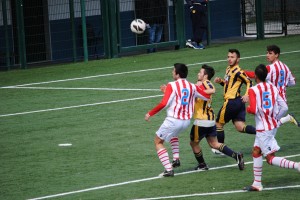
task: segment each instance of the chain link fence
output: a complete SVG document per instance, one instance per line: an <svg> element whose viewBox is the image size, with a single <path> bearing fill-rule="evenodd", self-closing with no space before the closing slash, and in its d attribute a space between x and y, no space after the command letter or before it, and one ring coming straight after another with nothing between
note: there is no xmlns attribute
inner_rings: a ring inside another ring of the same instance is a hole
<svg viewBox="0 0 300 200"><path fill-rule="evenodd" d="M264 3L264 31L266 36L275 35L289 35L300 34L300 1L296 0L265 0ZM256 0L242 0L242 14L243 34L246 36L253 35L257 35L256 24L256 6L255 4Z"/></svg>
<svg viewBox="0 0 300 200"><path fill-rule="evenodd" d="M123 53L133 51L144 53L150 48L173 48L184 47L185 40L191 38L192 27L189 12L189 7L184 0L160 0L162 4L156 7L150 12L152 16L144 16L149 9L146 4L149 0L0 0L0 69L18 66L24 63L51 63L72 62L95 59L116 57ZM210 12L209 21L210 26L209 33L206 38L211 35L211 39L223 39L231 37L256 36L256 0L217 0L209 2ZM300 34L300 0L264 0L264 25L265 35L283 35ZM130 32L130 22L136 18L143 18L148 24L153 18L166 18L162 23L163 29L161 40L149 46L149 29L139 35Z"/></svg>

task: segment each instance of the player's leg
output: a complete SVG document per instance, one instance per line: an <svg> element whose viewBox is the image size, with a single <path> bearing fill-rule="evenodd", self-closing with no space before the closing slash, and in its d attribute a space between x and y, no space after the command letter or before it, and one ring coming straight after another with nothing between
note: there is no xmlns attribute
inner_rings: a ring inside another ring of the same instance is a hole
<svg viewBox="0 0 300 200"><path fill-rule="evenodd" d="M236 120L237 121L245 121L245 106L241 99L239 98L235 98L237 99L231 99L224 101L223 105L219 111L216 119L217 133L218 142L220 143L224 143L225 141L225 135L224 128L223 128L225 124L232 120L232 121ZM242 108L244 109L244 113L243 114L241 110Z"/></svg>
<svg viewBox="0 0 300 200"><path fill-rule="evenodd" d="M233 100L235 101L235 105L236 105L234 109L232 109L232 112L236 114L232 120L235 126L236 130L242 133L252 134L256 134L256 129L255 127L251 125L247 125L245 124L246 118L246 112L245 103L241 102L243 101L239 99Z"/></svg>
<svg viewBox="0 0 300 200"><path fill-rule="evenodd" d="M219 143L223 143L225 142L225 138L224 125L230 120L226 119L226 112L228 104L228 100L226 100L223 104L220 110L219 110L218 114L216 118L216 125L217 139ZM224 155L223 153L216 149L213 148L211 149L214 154L220 155Z"/></svg>
<svg viewBox="0 0 300 200"><path fill-rule="evenodd" d="M246 125L244 121L235 121L233 122L236 129L238 131L242 133L252 134L256 134L256 130L254 126L250 125Z"/></svg>
<svg viewBox="0 0 300 200"><path fill-rule="evenodd" d="M293 114L288 114L287 116L283 117L279 120L279 124L281 125L288 122L291 123L292 123L297 126L300 127L300 123L295 117Z"/></svg>
<svg viewBox="0 0 300 200"><path fill-rule="evenodd" d="M174 176L174 172L171 164L169 160L169 157L167 149L165 148L163 144L164 142L164 140L163 140L156 135L154 141L158 157L163 166L164 166L165 170L162 174L161 174L158 176L165 177Z"/></svg>
<svg viewBox="0 0 300 200"><path fill-rule="evenodd" d="M190 122L190 120L182 120L171 118L167 118L172 122L168 125L169 129L168 132L168 136L166 137L166 141L170 141L169 142L171 146L173 158L172 165L173 168L179 167L181 165L180 161L179 146L179 139L178 135L182 132L189 126Z"/></svg>
<svg viewBox="0 0 300 200"><path fill-rule="evenodd" d="M195 159L196 159L198 164L197 165L195 168L195 170L208 170L208 167L205 162L203 155L202 150L199 144L205 134L206 128L197 126L198 125L193 125L190 132L190 145L194 154Z"/></svg>
<svg viewBox="0 0 300 200"><path fill-rule="evenodd" d="M225 126L226 121L225 116L226 118L226 113L228 102L229 101L225 101L222 106L218 113L216 120L217 136L218 142L220 143L224 143L225 139L224 124Z"/></svg>
<svg viewBox="0 0 300 200"><path fill-rule="evenodd" d="M217 141L220 143L224 142L225 138L224 127L225 124L223 124L216 122L216 127L217 137ZM217 149L213 148L211 149L214 154L221 155L225 155L222 152Z"/></svg>
<svg viewBox="0 0 300 200"><path fill-rule="evenodd" d="M228 156L236 160L238 164L239 169L242 170L244 169L244 163L243 154L238 152L236 152L229 148L226 144L220 143L218 142L216 137L214 136L210 136L206 138L208 143L209 144L211 148L219 150L219 151Z"/></svg>
<svg viewBox="0 0 300 200"><path fill-rule="evenodd" d="M158 176L163 177L170 177L174 176L174 171L169 159L169 155L167 150L164 146L164 142L170 142L170 141L173 137L178 135L178 131L179 132L182 125L182 120L177 120L176 122L174 118L167 117L156 133L156 135L154 141L156 150L160 161L164 167L164 169L165 169L163 173Z"/></svg>
<svg viewBox="0 0 300 200"><path fill-rule="evenodd" d="M300 167L298 162L293 162L295 161L288 160L283 157L277 157L276 158L275 153L271 153L266 156L267 163L271 165L277 166L283 168L291 169L300 170L299 166Z"/></svg>
<svg viewBox="0 0 300 200"><path fill-rule="evenodd" d="M173 168L179 167L180 166L179 151L179 138L176 136L174 137L170 140L171 150L172 148L173 159L172 164Z"/></svg>
<svg viewBox="0 0 300 200"><path fill-rule="evenodd" d="M251 191L262 191L263 188L261 180L262 180L262 176L263 158L262 153L260 147L256 146L257 142L256 144L257 141L255 141L255 145L252 151L253 161L253 169L254 179L252 185L245 187L244 190Z"/></svg>
<svg viewBox="0 0 300 200"><path fill-rule="evenodd" d="M263 136L260 137L263 138L264 144L264 148L262 148L262 151L266 158L268 164L276 166L283 168L291 169L295 169L298 170L299 168L299 163L292 161L286 159L282 157L276 157L275 154L280 148L275 138L275 137L277 130L278 129L272 129L274 130L266 131L265 131Z"/></svg>

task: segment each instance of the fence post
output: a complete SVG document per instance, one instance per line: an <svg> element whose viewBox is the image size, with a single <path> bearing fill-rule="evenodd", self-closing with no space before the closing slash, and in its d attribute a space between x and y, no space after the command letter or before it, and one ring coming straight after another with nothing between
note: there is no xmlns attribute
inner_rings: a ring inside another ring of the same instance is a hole
<svg viewBox="0 0 300 200"><path fill-rule="evenodd" d="M286 0L281 0L282 18L283 16L283 30L286 37L288 33L287 30L287 13L286 2L287 4Z"/></svg>
<svg viewBox="0 0 300 200"><path fill-rule="evenodd" d="M179 43L179 47L181 48L185 47L185 31L184 14L184 4L183 0L178 0L174 1L175 12L176 18L176 25L177 39Z"/></svg>
<svg viewBox="0 0 300 200"><path fill-rule="evenodd" d="M16 5L17 25L18 32L19 54L19 62L22 69L26 69L27 68L26 51L25 37L24 24L23 7L23 0L14 0L16 1Z"/></svg>
<svg viewBox="0 0 300 200"><path fill-rule="evenodd" d="M207 27L207 45L208 47L211 43L211 24L210 13L211 15L210 8L210 3L208 0L207 5L207 18L208 22Z"/></svg>
<svg viewBox="0 0 300 200"><path fill-rule="evenodd" d="M2 3L3 19L3 23L5 31L5 41L6 55L5 53L6 57L6 64L8 71L10 68L10 64L11 66L10 59L10 49L8 33L7 15L6 4L6 0L3 0Z"/></svg>
<svg viewBox="0 0 300 200"><path fill-rule="evenodd" d="M256 20L257 35L257 39L264 39L264 9L263 10L264 6L264 0L255 0Z"/></svg>
<svg viewBox="0 0 300 200"><path fill-rule="evenodd" d="M77 57L77 53L76 38L75 26L74 13L74 0L69 0L69 4L70 16L72 35L73 49L73 62L76 62Z"/></svg>
<svg viewBox="0 0 300 200"><path fill-rule="evenodd" d="M103 39L104 53L106 58L111 58L110 42L109 24L108 4L108 2L110 0L101 0L101 13L103 28Z"/></svg>
<svg viewBox="0 0 300 200"><path fill-rule="evenodd" d="M117 17L119 10L117 10L119 1L117 0L108 0L109 4L108 5L108 14L110 21L109 27L110 33L110 43L111 57L115 58L118 57L119 50L118 41L118 27L114 25L118 24Z"/></svg>
<svg viewBox="0 0 300 200"><path fill-rule="evenodd" d="M87 36L86 23L85 6L85 0L80 0L81 8L81 13L82 29L83 40L84 56L84 62L87 62L88 60L88 55L87 40Z"/></svg>

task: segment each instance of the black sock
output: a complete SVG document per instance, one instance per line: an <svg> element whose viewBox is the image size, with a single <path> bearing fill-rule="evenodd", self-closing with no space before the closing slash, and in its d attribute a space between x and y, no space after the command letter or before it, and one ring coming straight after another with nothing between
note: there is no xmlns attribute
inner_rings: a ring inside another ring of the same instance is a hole
<svg viewBox="0 0 300 200"><path fill-rule="evenodd" d="M225 154L226 155L235 159L236 159L236 152L235 152L231 149L229 147L228 148L226 144L221 144L221 145L218 150Z"/></svg>
<svg viewBox="0 0 300 200"><path fill-rule="evenodd" d="M194 155L199 164L201 163L205 163L202 152L201 150L199 153L194 153Z"/></svg>
<svg viewBox="0 0 300 200"><path fill-rule="evenodd" d="M250 125L246 125L243 130L243 132L250 134L256 134L256 128Z"/></svg>
<svg viewBox="0 0 300 200"><path fill-rule="evenodd" d="M224 143L225 137L224 129L222 128L217 128L217 138L219 143Z"/></svg>

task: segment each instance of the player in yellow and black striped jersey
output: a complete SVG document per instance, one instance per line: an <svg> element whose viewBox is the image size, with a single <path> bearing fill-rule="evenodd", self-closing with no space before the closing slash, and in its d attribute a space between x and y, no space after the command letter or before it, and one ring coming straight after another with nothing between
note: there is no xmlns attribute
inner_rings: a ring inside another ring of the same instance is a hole
<svg viewBox="0 0 300 200"><path fill-rule="evenodd" d="M229 49L228 54L227 60L229 65L226 69L226 72L224 78L216 77L214 81L215 83L219 83L223 87L224 97L224 102L217 116L216 123L218 136L218 140L220 143L224 143L225 136L223 126L231 120L235 126L236 130L243 133L256 134L256 130L253 126L245 124L246 116L245 103L249 101L248 93L248 89L252 86L252 82L240 67L239 64L240 56L240 52L236 49ZM241 89L243 84L247 85L243 96L241 94Z"/></svg>
<svg viewBox="0 0 300 200"><path fill-rule="evenodd" d="M243 154L236 152L232 150L224 144L218 142L217 137L215 118L214 112L211 106L212 104L212 96L211 99L207 101L198 98L195 102L194 117L194 123L191 129L190 134L190 144L192 148L195 157L198 162L197 166L196 166L195 170L207 170L208 168L204 160L202 151L199 145L200 141L205 137L207 141L211 148L217 149L221 152L235 159L238 163L239 169L243 171L244 167ZM215 90L214 85L209 80L214 76L215 72L213 68L207 65L203 65L198 74L198 83L196 83L206 91L209 91L209 88L214 94Z"/></svg>

